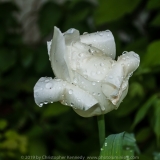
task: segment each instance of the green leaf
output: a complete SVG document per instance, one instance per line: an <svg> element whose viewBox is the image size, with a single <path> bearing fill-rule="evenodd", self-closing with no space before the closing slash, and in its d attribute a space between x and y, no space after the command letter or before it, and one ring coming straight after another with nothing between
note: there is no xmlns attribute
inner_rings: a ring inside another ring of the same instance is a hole
<svg viewBox="0 0 160 160"><path fill-rule="evenodd" d="M159 27L160 25L160 13L158 14L157 14L155 18L154 18L152 22L151 20L151 24L150 22L151 26Z"/></svg>
<svg viewBox="0 0 160 160"><path fill-rule="evenodd" d="M147 51L147 52L142 61L142 65L149 67L153 66L160 65L160 59L159 61L160 57L160 40L158 40L153 42L148 46Z"/></svg>
<svg viewBox="0 0 160 160"><path fill-rule="evenodd" d="M61 18L62 14L62 10L61 10L60 6L59 6L56 4L52 2L47 2L49 3L44 4L39 13L39 18L38 22L42 36L46 36L48 34L52 31L53 31L53 27L56 26Z"/></svg>
<svg viewBox="0 0 160 160"><path fill-rule="evenodd" d="M8 124L6 120L2 119L0 119L0 130L4 130L7 126Z"/></svg>
<svg viewBox="0 0 160 160"><path fill-rule="evenodd" d="M144 118L147 113L147 112L149 109L153 104L157 98L157 95L152 95L154 96L151 96L145 104L141 107L136 115L136 116L133 123L132 128L133 128Z"/></svg>
<svg viewBox="0 0 160 160"><path fill-rule="evenodd" d="M143 128L137 133L136 138L137 142L145 142L150 135L151 133L151 129L148 127L144 127L146 128Z"/></svg>
<svg viewBox="0 0 160 160"><path fill-rule="evenodd" d="M140 0L136 0L132 1L124 0L116 1L118 0L99 0L99 5L96 11L95 12L95 20L97 25L100 25L104 23L113 21L118 19L119 18L120 18L125 15L125 14L130 13L137 7L140 2Z"/></svg>
<svg viewBox="0 0 160 160"><path fill-rule="evenodd" d="M45 117L49 118L47 117L59 116L59 115L64 113L68 111L70 108L69 106L65 106L58 102L54 102L56 103L50 104L48 105L44 111L42 115L43 118L47 118Z"/></svg>
<svg viewBox="0 0 160 160"><path fill-rule="evenodd" d="M155 109L154 112L154 117L155 121L154 126L154 131L156 135L157 139L157 143L160 147L160 100L158 99L155 104L154 109Z"/></svg>
<svg viewBox="0 0 160 160"><path fill-rule="evenodd" d="M8 50L4 49L0 49L0 72L4 72L8 70L15 64L16 60L16 58L15 53L12 52Z"/></svg>
<svg viewBox="0 0 160 160"><path fill-rule="evenodd" d="M149 0L146 7L148 10L157 9L160 7L160 3L159 0Z"/></svg>
<svg viewBox="0 0 160 160"><path fill-rule="evenodd" d="M108 159L110 160L114 158L115 159L119 159L123 157L130 159L129 157L133 156L135 152L139 152L139 150L136 144L136 141L133 134L125 133L127 132L121 132L123 133L109 135L105 140L103 147L101 148L100 159L101 160L102 160L106 157L110 158Z"/></svg>
<svg viewBox="0 0 160 160"><path fill-rule="evenodd" d="M39 156L46 155L47 151L47 149L45 143L44 144L43 139L36 139L31 141L30 140L29 149L29 154L32 155L38 155Z"/></svg>

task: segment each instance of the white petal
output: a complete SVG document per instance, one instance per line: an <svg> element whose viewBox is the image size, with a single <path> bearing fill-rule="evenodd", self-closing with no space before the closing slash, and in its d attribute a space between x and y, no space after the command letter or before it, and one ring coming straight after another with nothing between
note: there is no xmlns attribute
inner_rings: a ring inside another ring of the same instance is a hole
<svg viewBox="0 0 160 160"><path fill-rule="evenodd" d="M44 104L48 104L46 103L54 102L62 100L62 96L64 91L63 81L59 79L60 80L56 79L58 80L53 79L50 77L43 77L39 79L34 88L34 96L36 104L40 106L41 108L43 105Z"/></svg>
<svg viewBox="0 0 160 160"><path fill-rule="evenodd" d="M68 67L64 58L66 55L66 49L64 37L60 30L56 27L54 27L54 34L52 42L50 55L51 65L55 75L57 77L64 80L69 80L70 78Z"/></svg>
<svg viewBox="0 0 160 160"><path fill-rule="evenodd" d="M103 51L105 54L106 55L112 58L113 59L115 59L116 53L115 43L114 38L112 34L108 29L107 31L105 31L94 33L81 35L80 38L82 43L90 44L95 47Z"/></svg>
<svg viewBox="0 0 160 160"><path fill-rule="evenodd" d="M115 105L116 105L122 100L121 97L125 97L123 94L126 89L128 86L128 81L131 74L138 68L140 60L139 61L139 56L133 52L126 52L126 54L124 54L118 58L118 59L117 63L116 61L112 68L108 74L107 79L106 77L105 82L102 86L102 90L106 97Z"/></svg>
<svg viewBox="0 0 160 160"><path fill-rule="evenodd" d="M50 60L50 54L52 41L53 40L47 42L47 47L49 58Z"/></svg>
<svg viewBox="0 0 160 160"><path fill-rule="evenodd" d="M41 107L44 105L42 104L52 103L58 101L60 101L62 104L67 105L80 110L87 110L99 102L91 95L82 89L77 86L74 85L60 79L53 79L49 77L43 77L39 79L34 88L34 96L36 104L40 106Z"/></svg>
<svg viewBox="0 0 160 160"><path fill-rule="evenodd" d="M123 66L125 74L124 72L124 75L126 77L130 74L132 73L138 68L140 61L139 55L132 51L128 52L123 52L123 55L122 55L118 58L117 63L118 63Z"/></svg>
<svg viewBox="0 0 160 160"><path fill-rule="evenodd" d="M66 88L64 92L64 102L63 100L62 104L65 104L70 106L74 108L74 109L85 110L85 111L92 107L93 106L99 102L93 97L93 96L77 86L71 84L67 84L69 85L66 85Z"/></svg>
<svg viewBox="0 0 160 160"><path fill-rule="evenodd" d="M79 74L77 73L75 73L75 77L74 82L75 85L78 84L80 88L81 88L89 92L89 93L100 103L92 107L88 110L84 112L84 111L76 109L75 112L84 117L88 117L97 115L104 114L111 111L111 110L115 109L116 105L115 107L105 96L102 91L101 87L101 83L93 81L90 81Z"/></svg>
<svg viewBox="0 0 160 160"><path fill-rule="evenodd" d="M73 28L70 29L63 33L65 38L65 41L66 45L70 45L73 41L80 41L80 38L79 31Z"/></svg>
<svg viewBox="0 0 160 160"><path fill-rule="evenodd" d="M111 58L104 55L101 50L97 49L94 47L89 46L80 42L75 42L77 43L73 43L71 47L69 56L71 57L70 62L69 64L71 69L74 70L80 74L84 77L91 81L99 81L99 82L103 80L110 69L113 62L113 61Z"/></svg>

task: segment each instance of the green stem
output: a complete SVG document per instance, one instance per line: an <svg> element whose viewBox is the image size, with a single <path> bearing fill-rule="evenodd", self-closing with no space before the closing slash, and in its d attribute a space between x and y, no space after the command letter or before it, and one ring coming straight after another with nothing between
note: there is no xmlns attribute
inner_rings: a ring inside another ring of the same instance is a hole
<svg viewBox="0 0 160 160"><path fill-rule="evenodd" d="M100 147L102 147L105 139L105 124L104 115L99 115L101 116L97 116L98 126L99 133L99 137Z"/></svg>

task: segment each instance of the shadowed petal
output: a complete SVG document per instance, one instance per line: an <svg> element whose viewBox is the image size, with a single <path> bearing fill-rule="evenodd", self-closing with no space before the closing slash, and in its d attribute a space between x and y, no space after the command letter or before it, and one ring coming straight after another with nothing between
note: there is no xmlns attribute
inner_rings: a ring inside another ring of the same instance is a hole
<svg viewBox="0 0 160 160"><path fill-rule="evenodd" d="M54 72L55 76L61 79L69 81L70 78L69 74L68 67L64 58L66 55L66 49L64 37L60 30L56 27L54 27L54 35L52 41L51 47L50 54L51 65Z"/></svg>
<svg viewBox="0 0 160 160"><path fill-rule="evenodd" d="M42 107L43 104L47 104L47 103L59 101L63 104L66 105L82 110L87 110L99 102L91 95L82 89L77 86L74 85L60 79L53 79L49 77L43 77L39 79L34 88L34 96L36 104Z"/></svg>

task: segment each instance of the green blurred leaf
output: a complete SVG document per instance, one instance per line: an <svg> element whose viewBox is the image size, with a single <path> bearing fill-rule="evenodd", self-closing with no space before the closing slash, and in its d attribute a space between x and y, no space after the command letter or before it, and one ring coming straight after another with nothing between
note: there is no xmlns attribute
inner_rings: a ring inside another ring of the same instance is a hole
<svg viewBox="0 0 160 160"><path fill-rule="evenodd" d="M144 118L147 113L147 112L152 105L153 105L157 98L157 95L154 95L150 97L147 101L138 111L134 120L132 127L133 128Z"/></svg>
<svg viewBox="0 0 160 160"><path fill-rule="evenodd" d="M151 129L148 127L144 127L146 128L143 128L137 133L136 138L137 142L142 142L146 141L148 137L149 137L151 133Z"/></svg>
<svg viewBox="0 0 160 160"><path fill-rule="evenodd" d="M46 36L48 34L52 31L53 31L54 26L56 26L61 18L62 16L62 11L59 5L58 5L53 2L49 2L45 4L44 4L40 10L39 14L39 18L38 22L42 36Z"/></svg>
<svg viewBox="0 0 160 160"><path fill-rule="evenodd" d="M68 111L69 111L70 107L69 106L65 106L58 102L54 102L56 103L50 104L47 106L46 107L46 108L43 112L42 116L43 118L47 118L57 116L62 114Z"/></svg>
<svg viewBox="0 0 160 160"><path fill-rule="evenodd" d="M160 147L160 100L158 99L155 104L154 109L154 117L155 121L154 126L154 131L156 135L157 139L157 143Z"/></svg>
<svg viewBox="0 0 160 160"><path fill-rule="evenodd" d="M110 157L110 160L114 158L115 159L119 159L123 157L130 159L130 156L133 156L135 152L135 151L139 151L138 147L137 149L136 141L133 134L129 134L129 133L122 132L122 133L110 135L106 138L103 147L101 148L100 159L102 160L106 157Z"/></svg>
<svg viewBox="0 0 160 160"><path fill-rule="evenodd" d="M0 119L0 130L4 130L7 126L8 124L6 120L2 119Z"/></svg>
<svg viewBox="0 0 160 160"><path fill-rule="evenodd" d="M16 57L15 53L5 49L0 49L0 72L4 72L8 70L14 65L16 61Z"/></svg>
<svg viewBox="0 0 160 160"><path fill-rule="evenodd" d="M144 96L144 91L143 87L140 83L134 82L135 83L131 83L130 88L130 92L129 93L132 98L137 96L142 97Z"/></svg>
<svg viewBox="0 0 160 160"><path fill-rule="evenodd" d="M29 154L34 156L35 155L40 156L48 154L47 153L46 145L44 144L43 139L37 139L30 141L29 146Z"/></svg>
<svg viewBox="0 0 160 160"><path fill-rule="evenodd" d="M22 65L26 68L30 66L32 62L33 58L33 51L32 51L28 48L27 47L23 47L23 49L21 49L21 61Z"/></svg>
<svg viewBox="0 0 160 160"><path fill-rule="evenodd" d="M155 152L153 153L154 159L155 160L159 160L160 158L160 152Z"/></svg>
<svg viewBox="0 0 160 160"><path fill-rule="evenodd" d="M125 14L130 13L137 7L141 0L136 0L132 1L124 0L119 1L115 0L99 0L99 6L98 6L96 11L95 12L95 20L97 25L100 25L104 23L113 21L118 19L119 18L120 18L125 15Z"/></svg>
<svg viewBox="0 0 160 160"><path fill-rule="evenodd" d="M145 56L142 60L142 65L149 67L151 66L160 65L160 59L159 61L160 57L160 40L158 40L153 42L148 46L146 55Z"/></svg>
<svg viewBox="0 0 160 160"><path fill-rule="evenodd" d="M147 6L146 7L148 10L157 9L160 7L160 1L158 0L148 0Z"/></svg>
<svg viewBox="0 0 160 160"><path fill-rule="evenodd" d="M150 24L151 24L151 26L159 27L160 25L160 13L158 14L157 14L155 18L152 20Z"/></svg>

